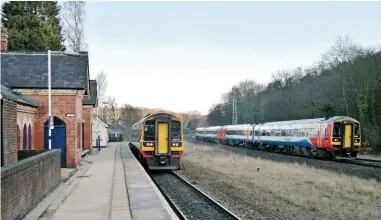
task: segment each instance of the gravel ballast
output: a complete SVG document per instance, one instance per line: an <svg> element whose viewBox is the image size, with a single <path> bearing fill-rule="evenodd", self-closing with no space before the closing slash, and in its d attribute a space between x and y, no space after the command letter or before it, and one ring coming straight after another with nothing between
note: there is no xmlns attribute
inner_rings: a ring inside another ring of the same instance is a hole
<svg viewBox="0 0 381 220"><path fill-rule="evenodd" d="M192 187L188 185L181 180L176 176L169 173L158 173L154 174L151 174L151 177L166 196L170 198L180 210L187 219L190 220L200 219L205 220L212 220L219 219L223 220L236 219L233 218L223 210L208 199Z"/></svg>

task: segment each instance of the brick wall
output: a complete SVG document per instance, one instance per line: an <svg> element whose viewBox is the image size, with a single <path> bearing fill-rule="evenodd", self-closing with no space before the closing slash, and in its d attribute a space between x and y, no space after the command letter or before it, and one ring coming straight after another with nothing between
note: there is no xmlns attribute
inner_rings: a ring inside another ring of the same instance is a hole
<svg viewBox="0 0 381 220"><path fill-rule="evenodd" d="M85 108L84 106L82 110L83 114L83 120L85 120L84 127L84 136L85 140L84 141L84 145L85 149L92 149L93 145L92 147L92 107L90 106L86 106Z"/></svg>
<svg viewBox="0 0 381 220"><path fill-rule="evenodd" d="M60 150L52 150L45 152L39 154L2 167L1 172L1 219L6 220L21 219L45 197L49 193L58 186L61 178L60 159Z"/></svg>
<svg viewBox="0 0 381 220"><path fill-rule="evenodd" d="M82 97L78 94L72 95L52 94L52 115L59 118L65 122L66 128L66 167L75 167L81 158L80 143L81 138L78 132L78 123L82 123L82 108L77 108L78 100ZM34 131L34 137L32 138L34 149L44 149L44 124L48 118L48 98L47 94L37 94L31 95L25 92L24 95L31 99L36 100L40 106L36 115L35 114ZM67 114L74 114L74 116L67 116Z"/></svg>
<svg viewBox="0 0 381 220"><path fill-rule="evenodd" d="M4 165L17 161L17 152L18 148L17 143L17 105L16 103L9 100L3 100L3 121L4 125L2 125L4 130L4 134L3 141L4 147L3 151L4 157Z"/></svg>

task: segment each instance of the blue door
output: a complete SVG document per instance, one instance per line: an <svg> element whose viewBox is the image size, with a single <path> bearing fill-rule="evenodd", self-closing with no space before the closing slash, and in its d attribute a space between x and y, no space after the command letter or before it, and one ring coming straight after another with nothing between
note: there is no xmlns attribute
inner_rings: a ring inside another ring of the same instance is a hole
<svg viewBox="0 0 381 220"><path fill-rule="evenodd" d="M51 149L60 149L61 151L61 167L66 167L66 126L64 122L58 118L54 116L54 129L51 130ZM49 149L49 144L48 139L49 141L48 127L48 123L45 123L44 130L44 143L45 149Z"/></svg>

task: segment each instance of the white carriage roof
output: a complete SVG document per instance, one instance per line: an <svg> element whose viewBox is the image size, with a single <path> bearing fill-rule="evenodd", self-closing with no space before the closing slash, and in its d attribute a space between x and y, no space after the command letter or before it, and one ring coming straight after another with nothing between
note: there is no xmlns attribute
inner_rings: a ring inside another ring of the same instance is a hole
<svg viewBox="0 0 381 220"><path fill-rule="evenodd" d="M245 129L251 126L251 124L241 124L239 125L228 125L224 126L224 128L229 130L232 129Z"/></svg>
<svg viewBox="0 0 381 220"><path fill-rule="evenodd" d="M349 118L351 117L341 116L335 116L333 117L309 119L295 120L286 121L270 122L266 122L259 125L264 125L268 126L277 125L301 124L316 123L329 122L333 122L339 119L345 118ZM352 118L351 118L351 119L355 120Z"/></svg>
<svg viewBox="0 0 381 220"><path fill-rule="evenodd" d="M216 130L222 127L223 126L211 126L213 127L208 127L204 129L206 130Z"/></svg>
<svg viewBox="0 0 381 220"><path fill-rule="evenodd" d="M358 121L350 117L346 116L335 116L331 117L321 118L307 119L297 120L283 121L271 122L267 122L260 124L245 124L233 125L229 125L221 126L228 130L235 129L245 129L251 126L255 125L264 126L282 125L301 124L315 123L330 122L334 122L340 119L347 118L351 119L359 123ZM205 129L211 130L222 127L220 126L212 126L210 127L206 127L196 128L196 130Z"/></svg>

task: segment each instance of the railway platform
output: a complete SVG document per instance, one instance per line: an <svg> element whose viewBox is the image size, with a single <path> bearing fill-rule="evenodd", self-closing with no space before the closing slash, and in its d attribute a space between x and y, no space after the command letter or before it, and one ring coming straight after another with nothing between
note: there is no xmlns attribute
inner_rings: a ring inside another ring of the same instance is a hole
<svg viewBox="0 0 381 220"><path fill-rule="evenodd" d="M110 143L108 148L104 148L97 154L93 155L89 155L85 159L91 164L84 170L78 170L76 175L72 176L77 180L70 183L72 190L63 190L58 198L52 201L42 216L33 219L48 220L83 220L87 219L96 220L122 220L148 220L153 219L157 220L178 219L176 215L143 168L130 151L127 141L118 143Z"/></svg>

